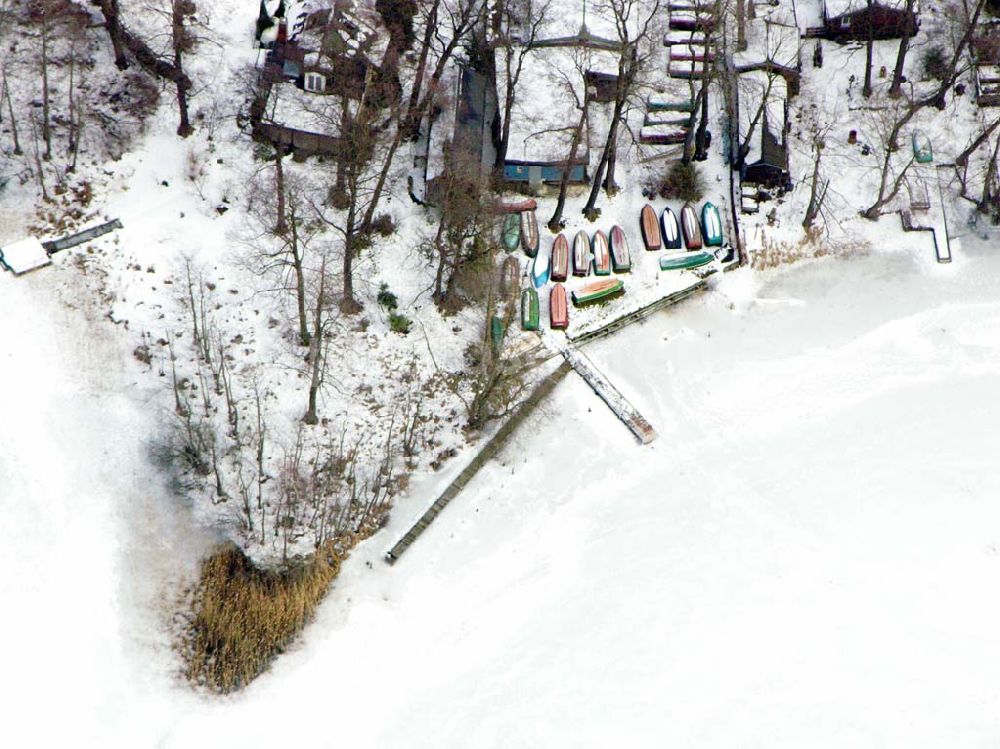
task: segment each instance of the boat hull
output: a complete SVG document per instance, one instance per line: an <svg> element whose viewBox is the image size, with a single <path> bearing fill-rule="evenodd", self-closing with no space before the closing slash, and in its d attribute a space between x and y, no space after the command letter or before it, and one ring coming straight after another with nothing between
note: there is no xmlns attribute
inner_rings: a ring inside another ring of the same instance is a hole
<svg viewBox="0 0 1000 749"><path fill-rule="evenodd" d="M629 272L631 269L631 257L626 236L623 229L619 226L615 226L611 229L610 236L610 251L613 270L618 273Z"/></svg>
<svg viewBox="0 0 1000 749"><path fill-rule="evenodd" d="M603 279L603 280L591 282L572 292L572 299L575 306L582 306L599 302L624 293L624 282L619 279Z"/></svg>
<svg viewBox="0 0 1000 749"><path fill-rule="evenodd" d="M696 250L701 249L703 243L698 218L694 208L689 204L685 204L681 212L681 222L686 246L688 250Z"/></svg>
<svg viewBox="0 0 1000 749"><path fill-rule="evenodd" d="M531 276L532 283L536 288L540 288L548 282L551 270L549 254L539 250L532 263Z"/></svg>
<svg viewBox="0 0 1000 749"><path fill-rule="evenodd" d="M713 253L701 250L694 251L673 253L666 254L660 257L659 261L660 269L665 271L674 270L683 270L701 267L712 262L715 258Z"/></svg>
<svg viewBox="0 0 1000 749"><path fill-rule="evenodd" d="M530 331L535 331L539 329L539 320L540 316L539 303L539 297L537 291L529 288L522 291L521 300L521 326L523 330Z"/></svg>
<svg viewBox="0 0 1000 749"><path fill-rule="evenodd" d="M521 274L521 269L520 264L515 256L509 256L503 261L501 272L501 293L507 296L511 296L515 293L519 286L519 281Z"/></svg>
<svg viewBox="0 0 1000 749"><path fill-rule="evenodd" d="M501 232L501 241L502 245L507 252L511 252L517 249L520 243L520 218L518 214L507 214L504 219Z"/></svg>
<svg viewBox="0 0 1000 749"><path fill-rule="evenodd" d="M647 204L642 209L640 216L640 226L643 239L645 246L648 251L656 251L662 248L662 240L655 212L651 205Z"/></svg>
<svg viewBox="0 0 1000 749"><path fill-rule="evenodd" d="M660 218L662 232L663 246L667 249L680 249L682 246L682 242L680 226L675 213L667 206L663 211Z"/></svg>
<svg viewBox="0 0 1000 749"><path fill-rule="evenodd" d="M594 274L598 276L606 276L611 274L611 261L608 241L607 237L603 231L599 230L593 235L592 245Z"/></svg>
<svg viewBox="0 0 1000 749"><path fill-rule="evenodd" d="M723 239L721 217L716 206L710 202L706 202L702 208L702 233L704 246L717 247L723 245Z"/></svg>
<svg viewBox="0 0 1000 749"><path fill-rule="evenodd" d="M590 259L590 242L586 232L580 230L575 237L573 248L573 276L585 277L589 275L591 266Z"/></svg>
<svg viewBox="0 0 1000 749"><path fill-rule="evenodd" d="M521 244L524 251L529 257L534 257L538 250L539 240L537 220L536 215L534 211L525 211L520 214L520 232Z"/></svg>
<svg viewBox="0 0 1000 749"><path fill-rule="evenodd" d="M565 288L562 284L555 284L550 292L549 305L550 328L558 330L565 330L568 326L569 317L568 314L568 303Z"/></svg>
<svg viewBox="0 0 1000 749"><path fill-rule="evenodd" d="M569 273L569 261L570 253L568 240L561 232L556 238L553 244L551 252L551 280L556 281L565 281Z"/></svg>

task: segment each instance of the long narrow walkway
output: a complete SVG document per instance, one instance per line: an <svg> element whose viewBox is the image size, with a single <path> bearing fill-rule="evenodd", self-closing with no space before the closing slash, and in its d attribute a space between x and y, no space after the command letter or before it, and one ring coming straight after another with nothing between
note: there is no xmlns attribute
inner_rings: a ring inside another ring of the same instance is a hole
<svg viewBox="0 0 1000 749"><path fill-rule="evenodd" d="M438 498L397 543L385 555L386 561L391 564L395 562L423 532L440 513L462 490L485 463L497 454L520 424L527 418L540 403L570 371L570 366L564 362L537 385L535 389L519 407L516 413L509 418L458 476L448 485Z"/></svg>
<svg viewBox="0 0 1000 749"><path fill-rule="evenodd" d="M566 361L608 406L617 417L623 422L642 444L647 444L656 439L657 434L654 428L595 365L583 352L571 345L568 345L561 351Z"/></svg>

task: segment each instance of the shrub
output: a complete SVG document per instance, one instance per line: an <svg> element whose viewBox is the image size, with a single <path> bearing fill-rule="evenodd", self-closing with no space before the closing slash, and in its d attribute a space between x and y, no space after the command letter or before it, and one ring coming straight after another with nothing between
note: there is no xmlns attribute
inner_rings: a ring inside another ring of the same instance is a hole
<svg viewBox="0 0 1000 749"><path fill-rule="evenodd" d="M339 571L340 560L330 547L320 549L309 559L277 571L260 569L236 546L226 545L203 561L199 583L195 592L193 616L182 650L188 678L215 691L228 692L241 688L265 670L276 655L282 652L308 621Z"/></svg>
<svg viewBox="0 0 1000 749"><path fill-rule="evenodd" d="M389 236L395 232L396 226L392 216L386 213L381 213L374 217L371 223L371 231L385 237Z"/></svg>
<svg viewBox="0 0 1000 749"><path fill-rule="evenodd" d="M659 192L661 197L689 202L696 202L700 200L705 190L701 173L698 167L694 162L689 163L675 162L672 166Z"/></svg>
<svg viewBox="0 0 1000 749"><path fill-rule="evenodd" d="M387 283L383 282L380 286L379 292L377 296L377 301L381 306L390 311L396 310L398 306L398 300L395 294L389 290Z"/></svg>
<svg viewBox="0 0 1000 749"><path fill-rule="evenodd" d="M399 333L404 335L410 333L412 322L407 316L393 312L391 312L389 318L390 327L393 332Z"/></svg>
<svg viewBox="0 0 1000 749"><path fill-rule="evenodd" d="M930 79L941 80L945 79L948 75L948 62L946 53L943 46L932 46L926 50L922 58L922 69L925 77Z"/></svg>

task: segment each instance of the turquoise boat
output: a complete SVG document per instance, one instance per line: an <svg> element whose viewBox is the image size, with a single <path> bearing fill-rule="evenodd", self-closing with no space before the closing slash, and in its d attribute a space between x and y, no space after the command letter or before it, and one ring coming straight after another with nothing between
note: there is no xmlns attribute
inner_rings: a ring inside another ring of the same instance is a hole
<svg viewBox="0 0 1000 749"><path fill-rule="evenodd" d="M504 219L501 232L501 241L504 248L507 252L512 252L520 245L520 218L519 214L507 214Z"/></svg>
<svg viewBox="0 0 1000 749"><path fill-rule="evenodd" d="M532 288L527 288L522 291L521 300L521 325L523 330L528 331L535 331L539 329L539 321L540 317L539 306L539 296L536 290Z"/></svg>
<svg viewBox="0 0 1000 749"><path fill-rule="evenodd" d="M709 202L705 202L702 208L701 216L703 235L703 242L705 246L721 246L723 242L722 225L720 214L716 206Z"/></svg>
<svg viewBox="0 0 1000 749"><path fill-rule="evenodd" d="M933 160L933 152L931 143L929 137L922 130L915 130L911 136L914 159L917 163L931 163Z"/></svg>
<svg viewBox="0 0 1000 749"><path fill-rule="evenodd" d="M665 254L661 256L659 261L660 269L665 271L670 270L679 270L697 268L712 262L715 258L714 254L709 252L699 250L695 251L672 253Z"/></svg>

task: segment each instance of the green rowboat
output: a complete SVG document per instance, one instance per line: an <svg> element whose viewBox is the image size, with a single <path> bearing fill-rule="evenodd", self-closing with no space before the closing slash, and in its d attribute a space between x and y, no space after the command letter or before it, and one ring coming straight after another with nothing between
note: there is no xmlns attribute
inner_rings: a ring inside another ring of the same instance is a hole
<svg viewBox="0 0 1000 749"><path fill-rule="evenodd" d="M504 219L502 227L501 236L502 245L507 252L512 252L519 246L520 240L520 219L519 214L507 214Z"/></svg>
<svg viewBox="0 0 1000 749"><path fill-rule="evenodd" d="M523 330L528 331L534 331L539 329L539 297L537 291L532 288L527 288L522 291L521 300L521 325Z"/></svg>
<svg viewBox="0 0 1000 749"><path fill-rule="evenodd" d="M624 292L624 283L619 279L603 279L585 285L579 289L572 292L572 299L575 306L582 306L604 300Z"/></svg>
<svg viewBox="0 0 1000 749"><path fill-rule="evenodd" d="M706 265L715 259L714 254L704 251L690 251L688 252L669 253L661 256L659 262L660 270L677 270L697 268Z"/></svg>
<svg viewBox="0 0 1000 749"><path fill-rule="evenodd" d="M497 316L491 317L491 342L494 355L498 355L502 347L504 337L506 330L503 320Z"/></svg>

